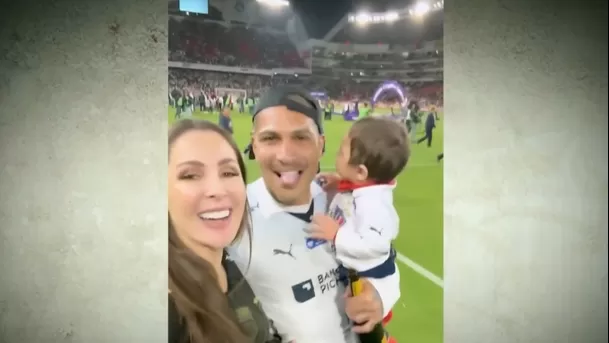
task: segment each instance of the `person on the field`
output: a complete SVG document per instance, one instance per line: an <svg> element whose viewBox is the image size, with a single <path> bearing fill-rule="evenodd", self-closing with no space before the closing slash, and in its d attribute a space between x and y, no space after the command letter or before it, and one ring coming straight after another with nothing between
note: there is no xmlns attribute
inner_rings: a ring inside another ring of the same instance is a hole
<svg viewBox="0 0 609 343"><path fill-rule="evenodd" d="M188 95L189 94L185 92L182 97L183 101L182 102L180 117L185 116L189 116L190 103L190 99Z"/></svg>
<svg viewBox="0 0 609 343"><path fill-rule="evenodd" d="M359 111L359 118L365 118L369 116L370 114L370 110L371 110L369 106L368 107L368 103L364 103L362 108Z"/></svg>
<svg viewBox="0 0 609 343"><path fill-rule="evenodd" d="M243 152L243 154L247 156L249 160L253 160L256 158L253 156L252 145L253 144L249 143L248 144L245 148Z"/></svg>
<svg viewBox="0 0 609 343"><path fill-rule="evenodd" d="M425 124L425 136L421 137L417 142L417 144L419 144L426 140L427 140L427 146L431 148L433 133L434 128L435 130L435 118L434 114L430 112L427 116Z"/></svg>
<svg viewBox="0 0 609 343"><path fill-rule="evenodd" d="M243 96L239 96L238 100L239 109L239 113L244 113L245 111L245 98Z"/></svg>
<svg viewBox="0 0 609 343"><path fill-rule="evenodd" d="M199 108L200 112L202 112L206 111L205 103L206 97L205 93L204 92L202 88L200 91L200 94L198 98Z"/></svg>
<svg viewBox="0 0 609 343"><path fill-rule="evenodd" d="M374 326L382 321L384 309L391 309L400 296L392 291L400 285L377 279L363 279L362 293L351 297L337 271L339 265L327 242L310 238L304 230L311 224L311 217L315 214L322 214L327 210L328 195L314 182L323 148L321 109L306 89L284 85L269 90L259 99L253 118L252 146L262 177L249 185L247 190L253 231L251 235L246 233L229 251L229 257L238 265L269 316L274 322L283 342L308 343L359 343L358 333L370 332Z"/></svg>
<svg viewBox="0 0 609 343"><path fill-rule="evenodd" d="M189 98L189 107L191 115L194 111L195 107L195 97L192 92L189 92L188 96Z"/></svg>
<svg viewBox="0 0 609 343"><path fill-rule="evenodd" d="M433 114L436 121L440 120L438 113L438 112L435 106L432 106L430 110Z"/></svg>
<svg viewBox="0 0 609 343"><path fill-rule="evenodd" d="M332 243L337 258L343 268L356 271L360 277L374 278L392 285L399 285L399 273L395 263L395 252L391 243L397 236L399 229L399 216L393 204L393 191L396 185L395 178L404 170L410 155L410 146L405 128L402 124L386 118L367 117L355 122L341 144L336 160L336 172L320 175L327 190L337 191L330 205L328 214L314 216L310 234L311 238L327 240ZM399 296L399 287L395 286L386 290ZM391 311L386 316L387 320L391 318Z"/></svg>
<svg viewBox="0 0 609 343"><path fill-rule="evenodd" d="M409 104L408 109L408 118L410 122L409 134L412 142L416 142L416 136L418 128L418 124L420 123L419 108L420 110L418 103L414 101Z"/></svg>
<svg viewBox="0 0 609 343"><path fill-rule="evenodd" d="M230 110L227 106L224 109L223 108L219 117L219 126L231 134L233 134L233 130L232 121Z"/></svg>
<svg viewBox="0 0 609 343"><path fill-rule="evenodd" d="M328 101L324 109L324 120L331 120L332 118L332 114L333 110L332 107L332 103L329 101Z"/></svg>
<svg viewBox="0 0 609 343"><path fill-rule="evenodd" d="M211 97L209 94L205 94L205 100L204 98L205 104L205 112L212 112L213 110L213 106Z"/></svg>
<svg viewBox="0 0 609 343"><path fill-rule="evenodd" d="M183 111L183 105L184 99L182 95L183 94L179 94L177 98L176 105L176 110L174 119L178 119L181 118L181 114Z"/></svg>
<svg viewBox="0 0 609 343"><path fill-rule="evenodd" d="M247 157L250 160L254 160L255 158L254 152L253 152L251 139L250 137L250 142L246 147L243 152Z"/></svg>

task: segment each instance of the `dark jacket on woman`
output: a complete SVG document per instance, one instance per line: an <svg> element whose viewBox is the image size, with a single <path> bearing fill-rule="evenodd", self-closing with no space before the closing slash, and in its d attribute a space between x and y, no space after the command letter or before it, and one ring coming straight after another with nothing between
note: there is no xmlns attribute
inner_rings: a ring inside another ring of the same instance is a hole
<svg viewBox="0 0 609 343"><path fill-rule="evenodd" d="M246 334L251 337L251 341L246 343L280 343L281 339L277 334L272 323L265 314L257 300L251 288L247 282L243 281L243 275L235 264L231 261L227 259L225 254L223 261L223 265L227 274L229 303L234 310L241 326ZM188 337L188 331L185 323L181 320L174 302L170 294L169 297L169 328L168 333L169 339L169 343L184 343L189 342Z"/></svg>

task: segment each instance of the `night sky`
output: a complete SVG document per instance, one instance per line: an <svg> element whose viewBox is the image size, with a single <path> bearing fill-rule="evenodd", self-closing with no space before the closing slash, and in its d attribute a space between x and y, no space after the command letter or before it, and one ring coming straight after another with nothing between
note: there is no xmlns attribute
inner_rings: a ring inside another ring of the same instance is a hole
<svg viewBox="0 0 609 343"><path fill-rule="evenodd" d="M291 8L300 18L310 38L315 38L320 39L347 13L357 12L364 10L374 12L380 12L398 9L403 9L412 5L417 0L288 0L291 4ZM215 0L209 0L210 8L210 14L201 16L214 18L221 15L213 6ZM169 7L170 11L179 12L178 0L169 0ZM276 20L280 27L285 27L285 22L288 17ZM273 23L272 16L265 18Z"/></svg>
<svg viewBox="0 0 609 343"><path fill-rule="evenodd" d="M361 10L376 11L380 12L395 9L401 9L410 5L414 1L410 0L290 0L293 10L298 13L310 37L315 38L321 38L348 12L355 12Z"/></svg>
<svg viewBox="0 0 609 343"><path fill-rule="evenodd" d="M291 0L293 10L299 15L310 37L315 38L321 38L348 12L354 9L353 0Z"/></svg>

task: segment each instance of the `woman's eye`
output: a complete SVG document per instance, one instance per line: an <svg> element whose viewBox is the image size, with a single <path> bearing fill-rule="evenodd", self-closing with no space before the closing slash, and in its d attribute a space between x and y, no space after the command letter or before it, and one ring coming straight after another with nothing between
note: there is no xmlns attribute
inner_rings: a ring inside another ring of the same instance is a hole
<svg viewBox="0 0 609 343"><path fill-rule="evenodd" d="M225 177L238 177L239 175L239 173L233 172L226 172L222 173L222 176Z"/></svg>

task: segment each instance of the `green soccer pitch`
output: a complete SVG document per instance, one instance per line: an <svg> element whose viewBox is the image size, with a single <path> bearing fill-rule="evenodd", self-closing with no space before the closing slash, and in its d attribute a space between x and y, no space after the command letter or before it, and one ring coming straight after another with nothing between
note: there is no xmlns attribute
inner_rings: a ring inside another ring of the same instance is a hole
<svg viewBox="0 0 609 343"><path fill-rule="evenodd" d="M398 252L398 262L401 278L401 298L393 309L393 318L388 328L399 343L442 343L443 337L443 165L436 160L437 155L442 152L443 142L443 121L439 120L434 135L433 147L428 148L425 143L412 145L412 155L405 170L398 178L398 185L394 194L396 207L400 216L400 233L395 243L395 247ZM336 114L331 121L325 121L326 151L321 163L322 169L333 170L334 160L341 139L351 125ZM234 112L232 116L233 120L234 137L242 151L250 140L251 116ZM251 182L259 177L259 171L255 161L247 161L248 177ZM205 119L217 123L219 114L206 114L196 111L191 118ZM170 107L168 117L170 125L174 120L174 109ZM416 137L421 137L424 133L419 131Z"/></svg>

